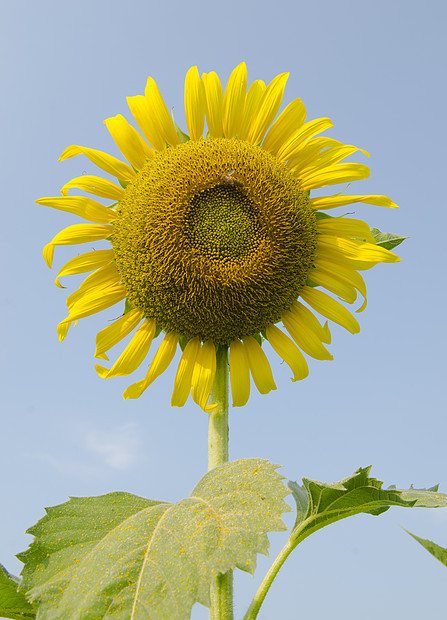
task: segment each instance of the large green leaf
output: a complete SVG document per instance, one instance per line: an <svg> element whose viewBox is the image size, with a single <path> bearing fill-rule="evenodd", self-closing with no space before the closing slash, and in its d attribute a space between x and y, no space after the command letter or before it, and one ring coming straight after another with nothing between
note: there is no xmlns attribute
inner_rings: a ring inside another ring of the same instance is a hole
<svg viewBox="0 0 447 620"><path fill-rule="evenodd" d="M11 574L0 564L0 617L16 620L30 620L36 617L36 611L30 603L26 599L24 593L18 591L19 580Z"/></svg>
<svg viewBox="0 0 447 620"><path fill-rule="evenodd" d="M324 483L303 478L303 487L294 482L288 482L297 504L297 518L289 539L295 546L309 535L325 526L347 517L362 513L378 515L387 510L391 506L414 507L447 507L447 495L438 493L436 486L432 489L420 489L398 490L393 487L382 489L383 482L369 477L370 467L359 469L351 476L333 484ZM307 495L307 507L304 511L305 501L305 495Z"/></svg>
<svg viewBox="0 0 447 620"><path fill-rule="evenodd" d="M280 514L291 509L283 499L288 493L274 465L259 459L248 459L228 463L207 473L193 491L190 497L175 504L161 503L122 493L115 493L95 498L72 498L69 502L46 510L48 514L29 531L36 537L29 550L19 557L25 564L22 586L32 600L40 603L39 611L46 620L76 620L82 618L158 620L189 618L194 602L210 606L210 584L218 574L237 567L250 572L255 570L257 553L268 553L267 532L285 530Z"/></svg>
<svg viewBox="0 0 447 620"><path fill-rule="evenodd" d="M445 566L447 566L447 548L442 547L431 541L430 540L421 538L412 533L407 530L404 530L418 542L430 553L437 559Z"/></svg>
<svg viewBox="0 0 447 620"><path fill-rule="evenodd" d="M408 238L397 234L389 233L385 233L376 228L372 228L371 232L375 239L377 245L383 247L388 250L392 250L399 245Z"/></svg>

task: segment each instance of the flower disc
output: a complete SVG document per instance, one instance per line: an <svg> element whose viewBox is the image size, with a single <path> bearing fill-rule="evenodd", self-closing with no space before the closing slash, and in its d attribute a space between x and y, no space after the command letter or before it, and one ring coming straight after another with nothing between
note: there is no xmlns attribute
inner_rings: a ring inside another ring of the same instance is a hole
<svg viewBox="0 0 447 620"><path fill-rule="evenodd" d="M256 334L278 321L285 310L289 309L304 287L313 262L316 245L316 221L307 193L301 189L299 180L278 160L258 146L232 139L204 139L193 141L156 153L127 187L114 224L113 242L117 267L127 290L128 298L163 330L176 332L188 338L198 337L202 341L211 340L216 344L228 344L234 339Z"/></svg>

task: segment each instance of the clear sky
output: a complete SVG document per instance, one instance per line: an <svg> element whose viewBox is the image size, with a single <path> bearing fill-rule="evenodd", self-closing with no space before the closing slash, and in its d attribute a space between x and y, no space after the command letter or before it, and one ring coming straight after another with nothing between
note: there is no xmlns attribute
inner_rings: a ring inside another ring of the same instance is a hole
<svg viewBox="0 0 447 620"><path fill-rule="evenodd" d="M138 400L124 402L121 395L129 380L100 380L94 369L94 336L116 312L82 320L60 345L55 326L65 315L65 293L54 286L55 271L46 268L40 250L61 228L76 223L76 217L33 204L37 197L57 195L63 183L85 172L97 174L84 157L57 164L58 155L70 144L86 145L119 155L102 121L120 112L130 118L124 97L143 93L148 74L155 78L167 104L183 127L183 82L188 67L198 65L200 72L216 70L224 82L241 59L247 62L249 79L269 81L280 72L291 71L283 104L301 96L311 118L330 116L335 127L325 134L370 151L371 178L351 186L347 193L386 194L402 207L398 210L355 205L354 215L381 229L411 237L398 249L402 263L378 266L366 274L370 303L360 318L361 334L353 336L333 326L332 362L310 361L310 377L292 385L288 368L271 355L278 390L265 397L254 395L245 408L231 411L231 459L258 455L283 465L283 475L298 480L303 476L333 482L370 463L376 477L401 488L430 486L438 482L447 493L445 365L445 232L446 228L445 181L445 2L407 0L283 2L228 0L222 3L95 0L56 1L2 0L0 37L2 145L2 340L1 373L2 414L0 562L17 574L21 565L13 556L30 544L24 530L44 515L42 507L62 503L70 496L97 495L121 489L146 497L174 501L188 495L206 468L207 415L193 404L174 410L169 404L174 375L173 366ZM447 547L447 511L392 509L380 518L364 515L330 526L304 542L281 571L264 604L261 620L330 617L336 620L444 616L447 569L409 538L398 525ZM236 617L241 617L285 535L275 534L270 559L261 557L255 579L243 573L236 578ZM56 249L56 268L74 255L73 250ZM207 618L207 612L196 605L192 618ZM65 278L69 293L75 289L76 279Z"/></svg>

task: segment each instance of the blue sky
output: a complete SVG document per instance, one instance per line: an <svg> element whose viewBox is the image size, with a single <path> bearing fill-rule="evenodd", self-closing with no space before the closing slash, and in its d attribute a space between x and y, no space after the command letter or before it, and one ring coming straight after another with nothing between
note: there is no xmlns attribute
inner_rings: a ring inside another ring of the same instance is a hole
<svg viewBox="0 0 447 620"><path fill-rule="evenodd" d="M24 531L44 514L42 507L64 502L69 495L96 495L119 489L155 499L175 501L187 495L206 470L206 415L192 403L179 410L169 406L175 368L169 369L138 401L122 401L126 379L101 380L93 369L94 336L114 313L82 320L62 345L57 340L56 325L65 315L65 293L53 285L55 274L44 265L40 249L62 228L76 222L74 217L33 204L38 197L56 195L67 180L94 169L84 157L56 163L65 146L79 144L118 154L102 121L120 112L130 118L124 97L143 93L147 75L154 77L178 122L183 119L183 81L189 66L198 65L200 72L216 70L224 82L241 59L247 62L249 78L269 81L280 72L291 71L283 104L301 96L311 118L330 116L335 127L326 134L370 152L371 178L351 186L347 193L386 194L402 207L396 211L356 204L354 215L379 228L411 237L397 250L403 261L396 265L380 265L365 274L370 303L359 319L362 332L355 336L333 327L332 362L310 361L310 377L292 385L287 367L271 356L278 391L263 397L254 394L245 408L230 412L231 459L258 455L283 465L283 475L296 480L304 476L331 482L351 474L357 467L373 464L373 475L399 487L440 485L447 492L445 366L445 197L445 83L445 3L402 1L233 2L156 2L103 0L67 2L3 0L0 38L3 196L2 322L5 352L2 357L2 495L0 561L16 574L22 565L13 557L30 543ZM393 510L378 518L365 515L334 525L307 539L283 569L268 596L260 619L330 616L342 620L404 617L411 620L443 611L446 570L402 531L399 525L447 547L447 511ZM271 559L261 557L255 579L242 573L236 580L236 617L241 617L284 537L273 535ZM55 252L57 269L74 254L63 248ZM192 618L207 618L207 611L196 606ZM66 283L73 292L76 279Z"/></svg>

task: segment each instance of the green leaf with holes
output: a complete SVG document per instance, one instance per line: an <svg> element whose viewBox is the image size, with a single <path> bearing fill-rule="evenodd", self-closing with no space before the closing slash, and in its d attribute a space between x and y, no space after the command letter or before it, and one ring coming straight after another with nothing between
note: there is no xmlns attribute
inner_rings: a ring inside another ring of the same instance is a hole
<svg viewBox="0 0 447 620"><path fill-rule="evenodd" d="M207 473L195 488L190 497L175 504L153 501L123 493L117 493L91 498L73 498L67 503L47 509L47 515L28 531L36 537L29 550L18 557L25 563L22 586L32 600L39 604L39 611L46 620L73 620L91 618L157 620L189 618L192 606L197 602L210 607L210 584L218 574L236 568L253 573L255 569L257 553L267 553L269 545L266 532L286 530L280 514L291 509L284 500L288 492L275 466L261 459L246 459L225 464Z"/></svg>

